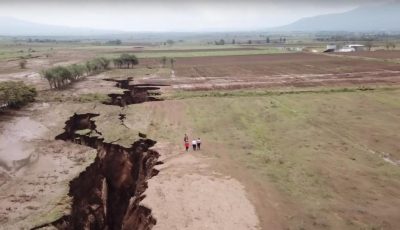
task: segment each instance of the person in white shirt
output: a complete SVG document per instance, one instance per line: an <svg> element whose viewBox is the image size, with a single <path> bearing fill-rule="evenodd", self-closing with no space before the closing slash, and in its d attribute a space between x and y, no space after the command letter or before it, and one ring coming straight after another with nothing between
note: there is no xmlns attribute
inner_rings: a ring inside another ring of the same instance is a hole
<svg viewBox="0 0 400 230"><path fill-rule="evenodd" d="M197 143L198 142L194 139L193 141L192 139L192 143L193 151L196 151Z"/></svg>

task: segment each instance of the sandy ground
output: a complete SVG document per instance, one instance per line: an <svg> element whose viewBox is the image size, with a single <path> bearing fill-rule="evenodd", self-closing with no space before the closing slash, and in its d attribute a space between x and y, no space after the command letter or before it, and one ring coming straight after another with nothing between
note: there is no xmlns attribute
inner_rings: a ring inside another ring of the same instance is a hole
<svg viewBox="0 0 400 230"><path fill-rule="evenodd" d="M247 197L247 194L243 185L236 180L229 176L226 176L214 170L207 161L216 160L206 156L208 151L206 150L185 152L173 149L168 145L158 144L157 148L162 154L161 160L165 163L159 167L160 174L152 179L146 192L147 197L143 203L152 208L154 215L157 220L157 224L153 229L190 229L194 230L207 229L244 229L260 229L259 222L255 209Z"/></svg>
<svg viewBox="0 0 400 230"><path fill-rule="evenodd" d="M39 122L32 119L28 116L18 116L6 124L2 129L0 133L0 165L4 168L9 171L16 171L20 168L24 166L24 162L26 164L35 160L37 156L31 146L29 146L29 143L39 139L46 131L48 131L46 127Z"/></svg>
<svg viewBox="0 0 400 230"><path fill-rule="evenodd" d="M11 113L10 117L3 115L0 124L1 129L0 140L0 229L26 229L53 220L68 211L68 184L70 180L78 175L87 165L91 163L94 156L93 150L80 146L72 146L61 141L54 141L54 135L63 123L62 116L57 119L57 113L53 113L54 105L36 103L22 110Z"/></svg>

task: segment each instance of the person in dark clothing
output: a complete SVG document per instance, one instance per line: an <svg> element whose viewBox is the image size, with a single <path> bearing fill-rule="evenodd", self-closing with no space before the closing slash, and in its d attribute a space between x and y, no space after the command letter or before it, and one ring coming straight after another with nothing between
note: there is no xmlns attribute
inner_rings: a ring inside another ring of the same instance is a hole
<svg viewBox="0 0 400 230"><path fill-rule="evenodd" d="M197 142L197 150L200 150L201 144L201 140L202 139L198 138L196 144Z"/></svg>

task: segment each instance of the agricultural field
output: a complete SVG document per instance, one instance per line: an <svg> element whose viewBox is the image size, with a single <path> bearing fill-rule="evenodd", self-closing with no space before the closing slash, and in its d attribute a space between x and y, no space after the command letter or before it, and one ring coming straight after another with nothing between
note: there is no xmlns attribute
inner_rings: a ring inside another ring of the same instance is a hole
<svg viewBox="0 0 400 230"><path fill-rule="evenodd" d="M397 51L382 51L336 55L290 51L272 46L216 45L174 45L170 47L149 45L96 46L88 44L59 44L53 47L40 44L40 48L32 47L16 45L0 58L0 81L18 80L36 88L38 94L35 102L18 110L7 110L0 114L0 229L12 229L60 227L63 222L74 221L78 200L84 207L91 185L100 191L102 183L95 172L110 164L103 174L115 179L116 188L131 186L135 191L128 203L133 206L149 226L155 229L383 229L397 229L400 224L400 100L400 64L380 59L397 59ZM97 57L114 58L124 53L136 54L140 63L132 68L115 68L111 65L109 69L85 77L60 90L50 89L46 80L40 76L41 71L52 67L83 63ZM137 151L140 157L127 161L115 155L115 159L101 159L101 153L110 149L116 152ZM37 50L38 57L27 58L26 68L19 68L15 52L31 48ZM183 140L185 132L190 138L202 138L201 151L185 151ZM133 165L139 167L137 177L117 175ZM116 95L122 97L126 91L131 92L128 103L115 103L110 98ZM109 213L120 213L119 206L112 204ZM133 219L122 219L128 223L134 223ZM144 142L146 147L136 148Z"/></svg>

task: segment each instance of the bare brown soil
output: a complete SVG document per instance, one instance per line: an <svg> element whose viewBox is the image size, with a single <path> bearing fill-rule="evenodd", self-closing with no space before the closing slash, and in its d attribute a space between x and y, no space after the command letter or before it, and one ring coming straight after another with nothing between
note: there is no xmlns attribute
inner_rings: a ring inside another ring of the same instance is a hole
<svg viewBox="0 0 400 230"><path fill-rule="evenodd" d="M8 116L1 115L0 130L0 157L9 167L0 166L0 229L29 229L45 221L53 220L68 210L68 200L65 193L66 185L86 167L91 163L94 155L90 149L80 146L72 146L53 140L63 116L70 112L54 104L36 103L19 111L10 111Z"/></svg>
<svg viewBox="0 0 400 230"><path fill-rule="evenodd" d="M341 53L341 55L347 56L364 57L374 58L383 59L400 59L400 51L396 50L394 51L380 50L378 51L373 51L369 52L365 51L361 52Z"/></svg>
<svg viewBox="0 0 400 230"><path fill-rule="evenodd" d="M136 53L163 53L180 52L184 53L199 52L218 51L230 51L249 50L257 50L257 48L251 47L246 47L242 48L228 48L208 49L178 49L158 50L152 50L138 49L134 49L134 47L131 51L133 51ZM111 53L125 53L130 51L131 50L122 50L120 51L115 51Z"/></svg>
<svg viewBox="0 0 400 230"><path fill-rule="evenodd" d="M255 55L245 56L209 57L178 58L175 65L175 75L174 79L164 79L164 83L173 83L175 88L179 88L195 90L218 89L231 89L255 87L271 87L294 86L298 87L313 86L340 86L378 84L396 84L400 82L400 65L393 63L389 63L377 61L350 59L351 58L303 53L287 54Z"/></svg>

